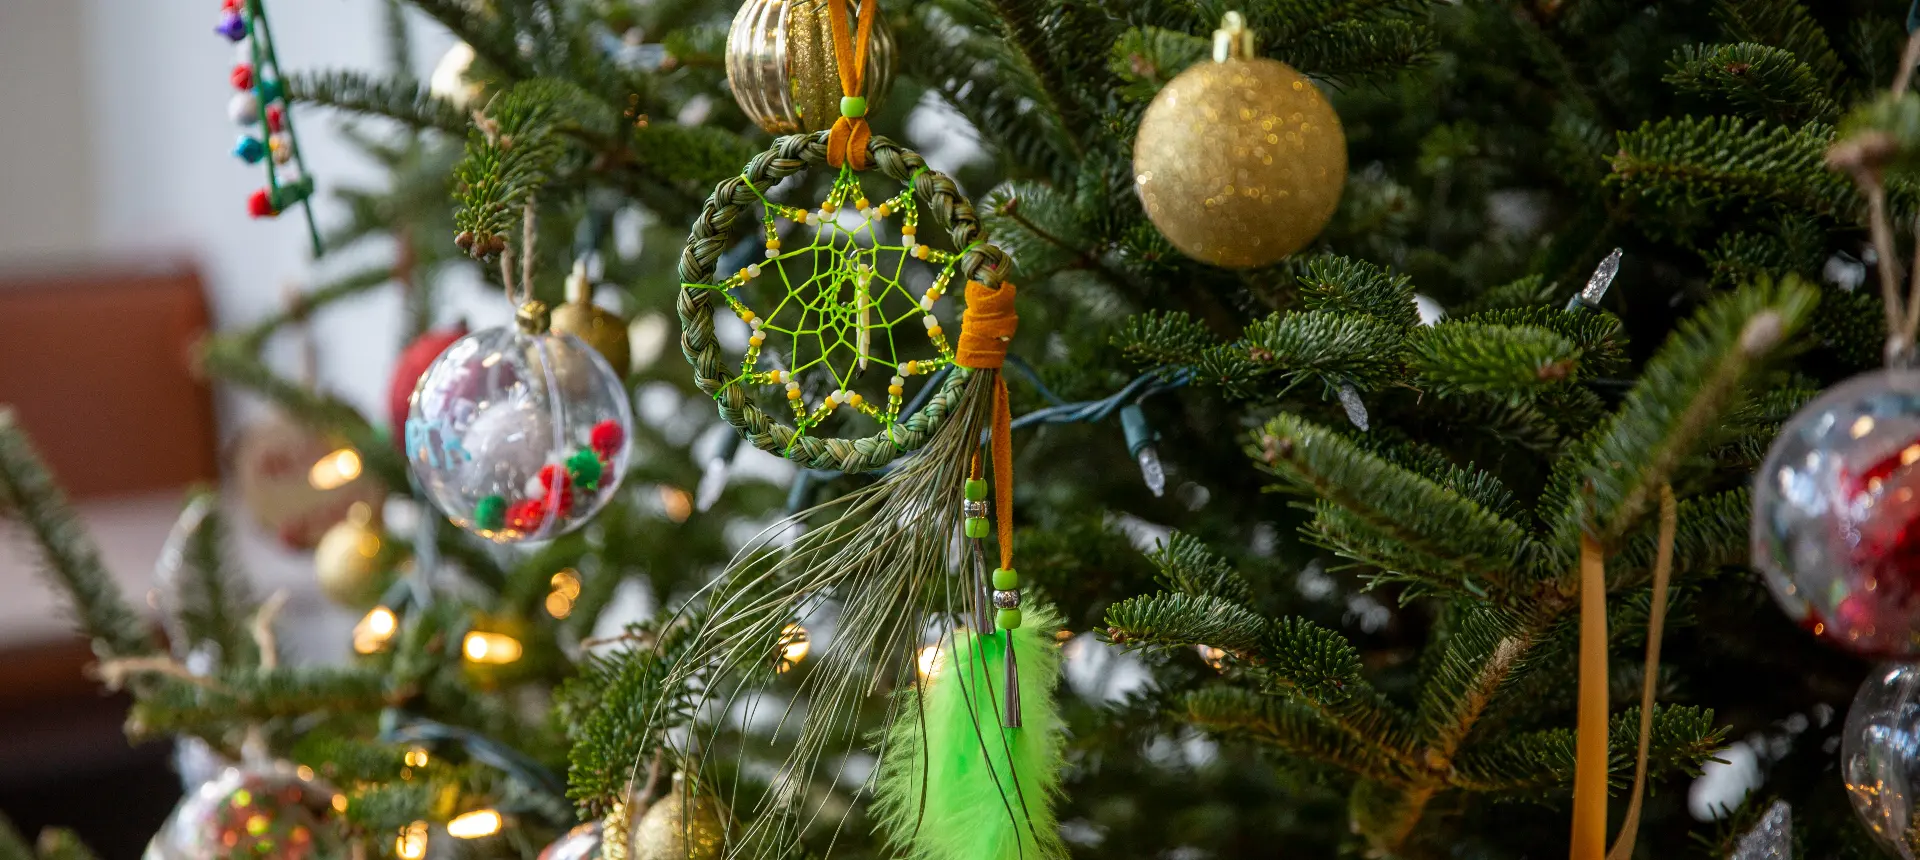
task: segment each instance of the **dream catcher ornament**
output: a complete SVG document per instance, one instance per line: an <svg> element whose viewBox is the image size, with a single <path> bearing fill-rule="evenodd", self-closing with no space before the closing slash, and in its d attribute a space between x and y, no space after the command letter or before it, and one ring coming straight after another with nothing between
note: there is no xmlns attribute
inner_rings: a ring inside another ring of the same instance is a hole
<svg viewBox="0 0 1920 860"><path fill-rule="evenodd" d="M1020 578L1013 564L1011 415L1001 366L1018 323L1005 253L989 242L972 206L949 177L928 167L919 155L867 129L864 100L853 95L830 131L784 137L715 189L681 254L682 347L700 386L746 441L809 467L850 473L885 472L877 481L796 519L825 520L776 552L751 546L711 589L673 683L695 683L722 702L734 691L771 682L782 630L825 600L837 604L838 624L816 667L797 682L810 713L786 763L746 832L782 845L791 828L812 816L790 808L831 747L861 744L855 716L864 697L898 682L916 684L917 695L896 697L876 792L891 839L910 856L927 860L1025 860L1062 855L1049 805L1058 780L1061 731L1052 697L1059 665L1050 612L1023 614ZM844 0L833 0L830 12L845 91L857 93L877 3L862 3L857 28L847 27ZM727 355L714 319L724 312L746 327L745 349ZM761 251L722 270L722 255L749 229ZM823 199L776 200L802 194L819 168L836 171ZM941 657L916 681L913 670L924 647ZM953 334L950 295L957 290L965 303ZM997 537L999 567L987 570L988 537ZM927 767L897 758L907 748Z"/></svg>

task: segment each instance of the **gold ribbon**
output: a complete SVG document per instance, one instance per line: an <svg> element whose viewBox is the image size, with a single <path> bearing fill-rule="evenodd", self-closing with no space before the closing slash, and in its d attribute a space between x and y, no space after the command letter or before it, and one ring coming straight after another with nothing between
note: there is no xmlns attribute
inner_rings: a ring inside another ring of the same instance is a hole
<svg viewBox="0 0 1920 860"><path fill-rule="evenodd" d="M871 29L877 13L878 0L862 0L858 14L857 33L849 35L847 0L828 0L829 16L838 73L844 96L859 97L864 95L864 75L868 62ZM848 163L856 170L865 170L871 165L868 150L871 133L865 117L849 117L844 114L835 121L829 133L826 158L829 165L836 168Z"/></svg>
<svg viewBox="0 0 1920 860"><path fill-rule="evenodd" d="M1604 551L1597 542L1583 534L1581 550L1581 625L1573 822L1570 856L1573 860L1629 860L1634 849L1644 793L1661 647L1677 525L1677 505L1670 486L1663 484L1660 490L1659 526L1647 639L1635 775L1629 806L1616 841L1610 853L1605 846L1608 797L1608 666Z"/></svg>

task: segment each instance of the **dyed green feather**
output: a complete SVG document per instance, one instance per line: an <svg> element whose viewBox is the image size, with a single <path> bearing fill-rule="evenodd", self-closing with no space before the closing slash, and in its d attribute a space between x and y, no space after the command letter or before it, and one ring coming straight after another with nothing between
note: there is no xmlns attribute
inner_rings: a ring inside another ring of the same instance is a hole
<svg viewBox="0 0 1920 860"><path fill-rule="evenodd" d="M909 860L1047 860L1066 856L1050 806L1059 790L1064 730L1052 694L1059 677L1060 653L1053 634L1058 622L1051 611L1033 607L1024 625L1013 633L1023 725L1019 728L1001 728L1005 690L1006 633L980 636L961 628L941 642L939 662L930 680L906 694L888 733L879 773L874 810L889 840Z"/></svg>

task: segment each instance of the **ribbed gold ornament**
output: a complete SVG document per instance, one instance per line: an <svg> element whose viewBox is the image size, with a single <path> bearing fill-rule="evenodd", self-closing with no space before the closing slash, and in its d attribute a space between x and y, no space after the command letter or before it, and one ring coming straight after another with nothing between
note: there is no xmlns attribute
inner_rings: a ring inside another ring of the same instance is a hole
<svg viewBox="0 0 1920 860"><path fill-rule="evenodd" d="M723 803L713 795L688 786L680 775L676 773L671 790L652 804L633 826L631 860L722 860L732 825L731 815Z"/></svg>
<svg viewBox="0 0 1920 860"><path fill-rule="evenodd" d="M842 92L826 0L746 0L731 25L726 46L726 64L730 88L745 114L764 129L777 135L828 129L840 117ZM874 21L864 82L870 115L887 95L893 76L896 49L883 15ZM858 0L850 5L856 10L860 3L878 0Z"/></svg>
<svg viewBox="0 0 1920 860"><path fill-rule="evenodd" d="M592 303L591 287L582 265L578 265L568 280L566 302L551 310L549 318L551 331L575 335L600 353L618 376L625 377L631 370L631 357L627 322L612 312Z"/></svg>
<svg viewBox="0 0 1920 860"><path fill-rule="evenodd" d="M1347 173L1346 141L1337 114L1311 81L1281 62L1254 56L1251 35L1238 13L1229 13L1216 35L1214 60L1198 62L1166 85L1144 112L1133 149L1136 187L1148 217L1177 248L1196 260L1224 267L1243 268L1271 264L1309 244L1336 211Z"/></svg>

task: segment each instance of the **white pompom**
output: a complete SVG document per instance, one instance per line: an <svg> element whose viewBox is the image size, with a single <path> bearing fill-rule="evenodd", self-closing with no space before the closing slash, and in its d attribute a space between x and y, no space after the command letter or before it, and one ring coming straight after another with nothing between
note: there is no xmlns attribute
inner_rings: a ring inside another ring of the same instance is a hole
<svg viewBox="0 0 1920 860"><path fill-rule="evenodd" d="M229 102L228 109L229 115L233 122L243 127L250 126L258 123L260 118L258 101L253 91L247 90L234 93Z"/></svg>

